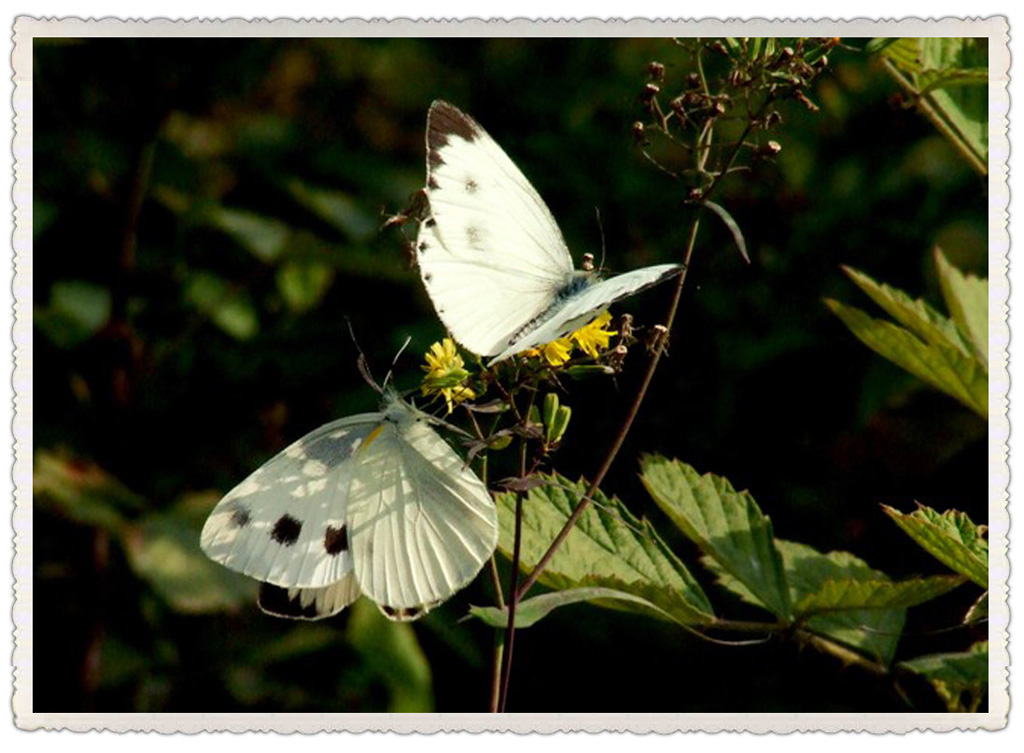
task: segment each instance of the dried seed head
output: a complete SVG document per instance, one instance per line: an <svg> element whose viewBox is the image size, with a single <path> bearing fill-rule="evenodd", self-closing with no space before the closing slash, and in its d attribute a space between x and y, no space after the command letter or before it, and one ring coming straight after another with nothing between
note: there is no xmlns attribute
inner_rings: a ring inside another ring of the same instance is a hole
<svg viewBox="0 0 1024 753"><path fill-rule="evenodd" d="M632 129L631 129L634 140L639 143L644 141L645 137L645 127L643 123L639 121L633 122Z"/></svg>
<svg viewBox="0 0 1024 753"><path fill-rule="evenodd" d="M652 83L646 83L641 93L641 101L648 103L654 99L660 91L660 87L656 84Z"/></svg>
<svg viewBox="0 0 1024 753"><path fill-rule="evenodd" d="M653 61L648 64L647 69L649 74L654 80L659 81L663 79L665 72L665 65L657 61Z"/></svg>

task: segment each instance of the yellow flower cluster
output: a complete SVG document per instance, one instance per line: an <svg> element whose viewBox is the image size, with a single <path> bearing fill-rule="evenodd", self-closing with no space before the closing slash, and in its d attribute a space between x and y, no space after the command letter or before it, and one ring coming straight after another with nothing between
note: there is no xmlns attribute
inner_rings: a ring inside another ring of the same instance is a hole
<svg viewBox="0 0 1024 753"><path fill-rule="evenodd" d="M611 337L619 333L606 329L612 318L609 312L605 311L587 325L565 337L556 340L526 352L526 356L541 357L550 365L555 366L565 364L570 358L573 350L576 346L590 356L596 358L602 350L607 350Z"/></svg>
<svg viewBox="0 0 1024 753"><path fill-rule="evenodd" d="M464 367L464 362L451 338L445 338L440 342L435 342L425 356L426 365L421 368L427 373L420 388L423 395L440 395L445 398L449 415L452 411L454 406L477 395L465 383L470 374Z"/></svg>

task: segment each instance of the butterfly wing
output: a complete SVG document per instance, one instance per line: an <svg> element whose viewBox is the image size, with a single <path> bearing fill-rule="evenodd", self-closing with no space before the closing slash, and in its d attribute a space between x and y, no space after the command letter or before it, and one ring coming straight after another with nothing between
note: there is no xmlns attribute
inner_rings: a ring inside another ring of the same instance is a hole
<svg viewBox="0 0 1024 753"><path fill-rule="evenodd" d="M569 252L550 211L525 177L491 137L474 120L446 102L436 100L429 110L427 128L427 195L431 213L421 224L417 241L418 266L427 291L441 320L463 347L482 355L492 355L504 349L510 336L550 307L559 291L573 276L573 264Z"/></svg>
<svg viewBox="0 0 1024 753"><path fill-rule="evenodd" d="M552 341L567 335L588 323L598 314L614 303L680 273L684 267L675 263L646 267L596 282L570 297L536 327L527 331L512 342L490 360L491 364L518 353Z"/></svg>
<svg viewBox="0 0 1024 753"><path fill-rule="evenodd" d="M353 571L351 571L340 580L328 586L320 588L285 588L264 582L260 584L258 603L261 610L273 616L304 620L317 620L335 615L356 600L361 593Z"/></svg>
<svg viewBox="0 0 1024 753"><path fill-rule="evenodd" d="M405 407L407 413L385 426L373 443L361 449L350 488L349 503L350 536L356 578L361 589L390 619L413 620L470 583L496 548L498 532L496 508L485 486L426 421L413 418L413 409Z"/></svg>
<svg viewBox="0 0 1024 753"><path fill-rule="evenodd" d="M214 561L263 582L286 588L324 588L340 581L353 570L346 517L348 488L354 463L352 459L355 452L384 419L381 413L367 413L332 422L304 436L266 463L225 496L214 509L205 524L201 536L201 548Z"/></svg>

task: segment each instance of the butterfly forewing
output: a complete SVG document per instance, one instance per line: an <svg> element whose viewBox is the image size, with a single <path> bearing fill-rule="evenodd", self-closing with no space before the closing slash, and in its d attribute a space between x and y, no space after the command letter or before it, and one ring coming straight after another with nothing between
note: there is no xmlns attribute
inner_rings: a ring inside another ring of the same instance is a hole
<svg viewBox="0 0 1024 753"><path fill-rule="evenodd" d="M355 452L382 421L382 414L370 413L351 417L327 424L294 443L265 464L224 497L208 518L201 535L201 547L210 558L232 569L264 582L288 588L316 588L328 586L340 580L353 570L346 516L346 502Z"/></svg>
<svg viewBox="0 0 1024 753"><path fill-rule="evenodd" d="M462 345L478 354L491 355L503 349L509 333L546 310L573 273L572 259L549 209L513 162L474 120L448 103L437 101L429 109L427 133L427 194L430 210L421 227L417 244L417 256L422 278L442 321Z"/></svg>
<svg viewBox="0 0 1024 753"><path fill-rule="evenodd" d="M362 453L350 487L349 516L355 574L362 591L394 619L412 619L470 583L493 552L497 542L496 508L485 487L447 443L424 422L408 416L388 425Z"/></svg>

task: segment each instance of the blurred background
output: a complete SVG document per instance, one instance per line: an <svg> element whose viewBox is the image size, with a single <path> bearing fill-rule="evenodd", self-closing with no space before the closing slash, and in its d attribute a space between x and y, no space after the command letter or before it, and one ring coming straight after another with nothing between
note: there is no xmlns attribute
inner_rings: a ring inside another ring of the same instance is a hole
<svg viewBox="0 0 1024 753"><path fill-rule="evenodd" d="M386 215L403 210L424 180L424 126L430 101L445 98L474 116L504 148L547 201L577 259L591 250L614 272L680 258L690 219L679 186L640 157L631 136L649 61L659 60L678 84L691 70L670 39L36 39L34 57L34 711L485 711L492 633L478 622L460 622L469 604L492 603L482 580L412 626L387 623L368 602L320 624L297 624L265 616L255 607L255 584L206 560L197 546L202 522L220 496L292 440L334 418L376 408L376 396L360 378L346 318L379 380L407 335L412 342L395 367L400 388L418 384L423 351L444 334L395 229L379 230ZM795 104L784 111L780 156L726 182L717 198L742 226L753 264L744 263L722 223L704 221L671 345L636 425L603 488L671 534L635 476L640 452L663 452L750 490L783 538L851 552L894 577L943 571L880 512L879 502L910 511L915 500L987 522L987 428L983 421L863 347L822 304L825 296L872 308L839 269L843 263L942 307L931 252L937 243L960 269L987 276L986 185L925 120L893 99L897 88L858 40L845 40L812 94L817 114ZM889 683L787 643L738 648L711 645L654 621L580 604L516 634L510 712L907 711ZM555 466L569 477L592 474L636 387L645 360L638 348L617 380L571 384L573 421ZM969 636L922 629L954 624L976 594L953 595L912 611L898 657L967 648ZM713 585L682 538L669 540L702 581L720 614L743 617L753 612ZM642 325L660 321L672 290L666 285L622 304Z"/></svg>

